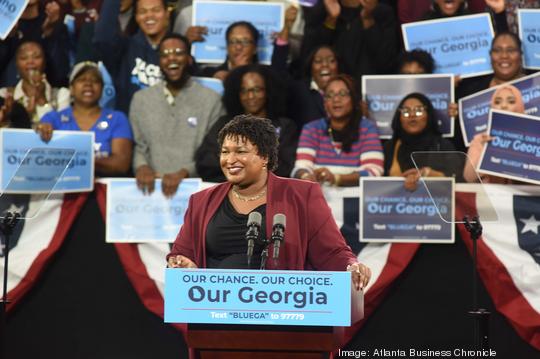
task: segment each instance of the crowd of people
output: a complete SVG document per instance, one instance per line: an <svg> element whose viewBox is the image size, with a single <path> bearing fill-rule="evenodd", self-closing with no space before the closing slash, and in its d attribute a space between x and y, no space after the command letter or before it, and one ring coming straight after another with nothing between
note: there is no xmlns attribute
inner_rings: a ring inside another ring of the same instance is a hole
<svg viewBox="0 0 540 359"><path fill-rule="evenodd" d="M428 52L417 49L405 53L399 33L400 23L465 15L480 11L490 12L496 32L490 51L493 74L456 81L456 99L523 77L521 41L516 34L515 9L540 7L540 1L458 0L409 1L359 0L319 0L312 7L286 5L283 29L274 35L274 48L270 65L260 64L257 53L257 44L261 34L248 19L231 24L225 33L226 57L219 66L200 63L191 54L192 44L205 41L208 29L191 25L192 1L140 0L30 0L19 21L7 38L0 42L0 117L1 127L34 128L47 142L55 130L94 131L95 135L95 169L98 176L135 176L140 189L147 194L153 192L155 178L161 178L163 194L173 196L184 177L201 177L204 181L219 182L227 180L221 170L218 134L234 117L243 114L269 119L277 131L279 146L275 174L337 186L357 186L361 176L403 176L411 190L419 176L456 176L457 180L478 181L469 168L459 168L450 173L437 168L437 163L416 171L409 155L415 151L467 151L458 125L454 138L442 139L436 112L430 100L422 93L404 93L392 122L393 137L383 143L366 105L359 96L362 76L377 74L431 74L437 66ZM196 82L193 76L214 78L223 82L224 91L222 96ZM508 86L506 92L498 91L491 104L500 109L510 95L520 99L519 90ZM490 137L483 133L474 138L469 151L474 162ZM104 101L111 87L115 94L113 103ZM457 104L449 104L451 116L457 115Z"/></svg>

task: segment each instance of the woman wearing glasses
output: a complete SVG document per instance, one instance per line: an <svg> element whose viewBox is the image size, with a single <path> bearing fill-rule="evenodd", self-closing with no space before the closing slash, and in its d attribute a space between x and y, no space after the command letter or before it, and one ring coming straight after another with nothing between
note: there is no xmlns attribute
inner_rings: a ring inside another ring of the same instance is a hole
<svg viewBox="0 0 540 359"><path fill-rule="evenodd" d="M290 119L283 117L285 97L283 91L283 87L278 78L268 66L253 64L237 68L231 72L225 81L224 88L223 102L228 114L219 118L206 135L195 155L197 173L206 181L213 182L222 182L226 180L219 162L219 146L217 140L219 131L237 115L247 114L260 118L268 118L277 131L279 140L278 163L275 172L278 176L286 177L290 174L294 164L294 158L298 137L297 127Z"/></svg>
<svg viewBox="0 0 540 359"><path fill-rule="evenodd" d="M411 158L411 153L418 151L453 151L454 147L451 142L442 138L439 127L435 110L430 100L424 95L420 93L411 93L404 97L399 104L392 121L393 136L391 140L385 143L384 150L384 166L385 176L405 177L405 187L410 190L414 190L420 175L424 177L444 177L445 175L441 169L437 167L437 161L433 161L433 166L427 166L417 170Z"/></svg>
<svg viewBox="0 0 540 359"><path fill-rule="evenodd" d="M327 113L327 117L308 123L303 127L296 156L296 161L292 176L298 178L336 186L357 186L360 176L381 176L383 171L383 157L382 148L376 126L366 118L362 117L359 107L359 100L353 79L346 75L338 75L331 78L326 85L324 93L324 106Z"/></svg>
<svg viewBox="0 0 540 359"><path fill-rule="evenodd" d="M206 67L201 71L200 76L217 78L223 81L227 76L230 71L240 66L246 65L258 62L257 51L257 45L259 38L259 32L250 22L244 21L241 21L230 24L226 31L227 51L227 56L224 63L217 67Z"/></svg>

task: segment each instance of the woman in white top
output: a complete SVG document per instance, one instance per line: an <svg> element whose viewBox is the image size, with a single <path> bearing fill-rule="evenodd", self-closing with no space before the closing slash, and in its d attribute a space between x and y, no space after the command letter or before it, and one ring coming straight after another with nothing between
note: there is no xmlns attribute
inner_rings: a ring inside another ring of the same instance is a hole
<svg viewBox="0 0 540 359"><path fill-rule="evenodd" d="M47 113L54 110L62 110L70 105L70 94L68 88L52 88L48 82L44 73L46 63L43 49L39 43L31 41L21 43L16 52L16 64L19 75L21 79L17 84L15 88L4 88L0 89L0 96L4 98L8 97L8 94L12 95L14 100L24 106L30 117L33 125L36 125L43 116Z"/></svg>

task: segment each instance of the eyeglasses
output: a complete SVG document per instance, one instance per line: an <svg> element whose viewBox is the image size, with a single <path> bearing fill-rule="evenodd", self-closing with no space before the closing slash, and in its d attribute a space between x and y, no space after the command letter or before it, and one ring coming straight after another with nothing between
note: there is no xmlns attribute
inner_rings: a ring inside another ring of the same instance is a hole
<svg viewBox="0 0 540 359"><path fill-rule="evenodd" d="M244 96L250 93L254 94L252 95L257 95L262 94L265 90L265 88L263 87L253 87L251 88L241 88L240 91L240 95Z"/></svg>
<svg viewBox="0 0 540 359"><path fill-rule="evenodd" d="M239 45L243 47L253 44L253 41L249 39L246 38L242 39L238 39L234 38L236 39L231 39L227 42L229 46L234 46Z"/></svg>
<svg viewBox="0 0 540 359"><path fill-rule="evenodd" d="M181 56L186 54L186 50L179 48L171 48L169 49L164 49L160 52L160 56L164 57L170 55L174 55Z"/></svg>
<svg viewBox="0 0 540 359"><path fill-rule="evenodd" d="M494 47L496 48L492 48L490 52L494 55L501 55L503 54L514 55L521 51L520 50L520 49L514 47L504 48L498 47Z"/></svg>
<svg viewBox="0 0 540 359"><path fill-rule="evenodd" d="M348 97L350 97L350 92L345 90L341 90L335 93L333 92L324 93L324 99L329 101L332 100L337 97L338 98L342 99Z"/></svg>
<svg viewBox="0 0 540 359"><path fill-rule="evenodd" d="M398 110L401 112L402 117L408 118L412 116L419 117L425 114L426 112L426 107L424 106L416 106L418 107L411 108L407 107L403 107Z"/></svg>

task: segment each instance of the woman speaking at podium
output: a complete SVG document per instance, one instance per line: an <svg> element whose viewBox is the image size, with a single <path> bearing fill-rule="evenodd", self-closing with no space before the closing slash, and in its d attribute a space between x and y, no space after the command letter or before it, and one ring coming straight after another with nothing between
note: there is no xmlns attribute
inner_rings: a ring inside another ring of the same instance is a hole
<svg viewBox="0 0 540 359"><path fill-rule="evenodd" d="M222 268L242 269L259 268L264 245L260 240L255 242L250 266L248 262L246 234L249 214L255 211L262 215L260 238L269 238L272 231L272 217L280 212L286 219L285 235L278 261L268 260L267 269L304 270L351 271L353 282L357 289L365 288L372 273L367 266L359 263L339 231L319 184L313 182L279 177L272 173L277 164L278 134L269 120L246 115L235 116L218 134L220 149L220 166L228 181L197 193L191 196L182 227L167 258L168 267L177 268ZM274 245L270 245L270 253Z"/></svg>

